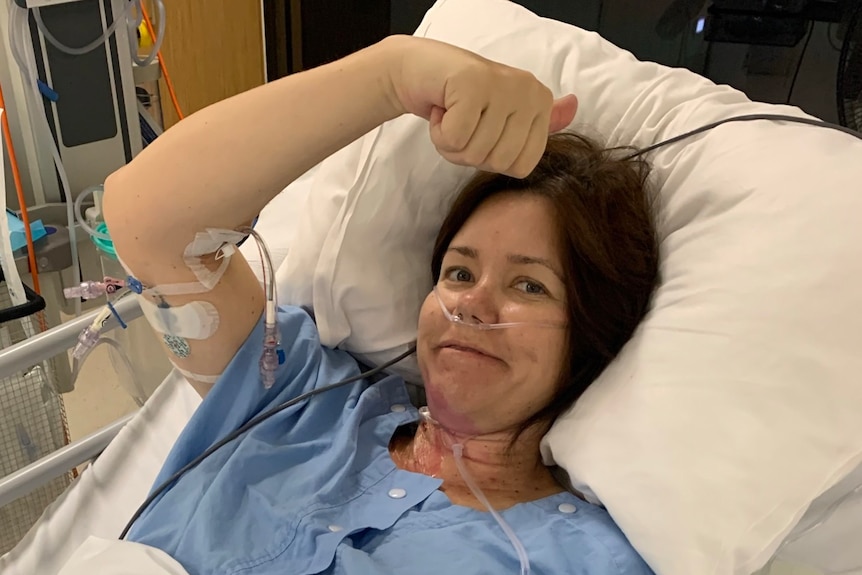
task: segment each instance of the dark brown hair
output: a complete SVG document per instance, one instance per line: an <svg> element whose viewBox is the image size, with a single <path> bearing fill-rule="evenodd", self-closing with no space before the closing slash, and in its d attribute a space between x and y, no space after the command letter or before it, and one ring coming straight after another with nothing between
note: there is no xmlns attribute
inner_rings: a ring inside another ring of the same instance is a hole
<svg viewBox="0 0 862 575"><path fill-rule="evenodd" d="M523 179L488 173L478 173L460 192L441 227L434 247L431 264L434 283L438 281L444 255L454 237L475 210L493 195L506 192L535 194L549 200L553 205L558 243L562 250L568 309L567 350L556 395L551 402L521 426L519 433L536 424L549 425L571 406L617 355L646 313L658 276L658 245L654 222L653 199L647 184L649 165L643 160L624 158L628 150L603 148L586 137L569 133L552 135L542 158L531 174Z"/></svg>

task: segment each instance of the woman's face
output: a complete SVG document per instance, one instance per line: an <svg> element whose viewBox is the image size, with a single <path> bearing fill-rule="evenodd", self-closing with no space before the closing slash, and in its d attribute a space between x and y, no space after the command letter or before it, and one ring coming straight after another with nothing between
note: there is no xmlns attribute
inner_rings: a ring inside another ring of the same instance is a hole
<svg viewBox="0 0 862 575"><path fill-rule="evenodd" d="M444 257L436 290L440 299L432 292L426 299L420 312L417 343L418 361L424 380L431 416L452 431L472 435L512 430L547 405L556 392L567 340L566 322L567 312L561 253L557 243L551 202L545 198L527 193L500 193L478 207L453 239ZM440 301L452 315L461 315L466 323L486 323L531 322L511 328L480 330L449 321L441 308Z"/></svg>

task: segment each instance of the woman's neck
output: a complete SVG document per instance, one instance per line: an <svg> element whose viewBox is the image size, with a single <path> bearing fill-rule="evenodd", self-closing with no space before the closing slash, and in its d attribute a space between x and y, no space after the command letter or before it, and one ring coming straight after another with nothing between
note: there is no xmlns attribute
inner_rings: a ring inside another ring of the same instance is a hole
<svg viewBox="0 0 862 575"><path fill-rule="evenodd" d="M462 463L467 472L495 509L503 509L519 503L536 500L564 491L541 461L539 447L541 435L532 430L525 431L511 444L512 433L502 432L468 437L451 432L432 419L427 417L421 421L415 434L393 442L390 449L393 460L399 468L443 479L442 489L454 503L484 510L484 506L473 493L459 470L452 447L457 444L463 445Z"/></svg>

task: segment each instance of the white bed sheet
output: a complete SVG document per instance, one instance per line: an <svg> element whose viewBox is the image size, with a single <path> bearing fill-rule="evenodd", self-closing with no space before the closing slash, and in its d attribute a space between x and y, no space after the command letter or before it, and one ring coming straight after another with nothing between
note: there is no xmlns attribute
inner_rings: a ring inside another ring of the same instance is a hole
<svg viewBox="0 0 862 575"><path fill-rule="evenodd" d="M96 572L100 575L188 575L187 571L177 562L161 550L141 544L122 541L101 539L90 536L75 553L58 575L92 575Z"/></svg>
<svg viewBox="0 0 862 575"><path fill-rule="evenodd" d="M158 472L177 437L202 400L182 376L174 372L162 384L139 412L123 429L93 465L87 468L70 488L48 508L40 521L18 546L0 559L0 572L4 575L53 575L59 572L75 551L90 535L112 540L118 537L127 522L146 497Z"/></svg>

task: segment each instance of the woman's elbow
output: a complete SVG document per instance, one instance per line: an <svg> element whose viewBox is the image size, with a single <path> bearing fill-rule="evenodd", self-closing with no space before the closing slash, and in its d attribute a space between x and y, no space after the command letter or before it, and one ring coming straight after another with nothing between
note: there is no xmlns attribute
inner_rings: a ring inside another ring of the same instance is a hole
<svg viewBox="0 0 862 575"><path fill-rule="evenodd" d="M125 235L139 235L146 230L148 235L155 236L158 230L160 220L158 213L168 209L168 206L160 206L145 190L141 189L141 178L134 175L130 170L130 166L124 166L107 177L105 181L102 205L103 216L114 243Z"/></svg>
<svg viewBox="0 0 862 575"><path fill-rule="evenodd" d="M134 208L130 204L129 197L130 195L126 185L126 180L125 173L128 167L124 166L107 177L104 184L104 193L102 203L102 210L105 223L112 232L118 232L128 224L128 213Z"/></svg>
<svg viewBox="0 0 862 575"><path fill-rule="evenodd" d="M160 219L156 213L168 207L155 205L139 187L139 179L130 173L128 165L113 173L105 180L102 204L103 217L111 237L115 249L121 258L136 259L131 251L141 248L143 244L153 244L149 247L155 249L155 245L164 234L160 227Z"/></svg>

